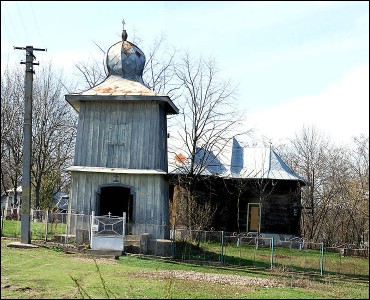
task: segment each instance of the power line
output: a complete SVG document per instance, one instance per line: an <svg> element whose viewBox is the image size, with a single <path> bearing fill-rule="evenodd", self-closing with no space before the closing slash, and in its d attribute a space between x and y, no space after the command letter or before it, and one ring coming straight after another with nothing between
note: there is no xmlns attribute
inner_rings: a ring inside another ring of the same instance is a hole
<svg viewBox="0 0 370 300"><path fill-rule="evenodd" d="M33 8L32 3L30 0L29 2L31 9L34 21L38 34L40 38L41 43L44 44L45 44L42 36L40 32L37 20L35 16L35 14Z"/></svg>
<svg viewBox="0 0 370 300"><path fill-rule="evenodd" d="M5 25L5 20L3 15L1 12L1 20L2 28L4 28L4 31L14 46L14 43L15 45L13 38L12 40L12 36L9 32L8 27L9 26Z"/></svg>
<svg viewBox="0 0 370 300"><path fill-rule="evenodd" d="M2 3L3 8L4 6L7 11L7 15L9 19L9 21L11 24L11 28L14 30L16 39L19 40L19 36L15 26L14 25L12 21L11 14L9 12L7 5L3 4Z"/></svg>
<svg viewBox="0 0 370 300"><path fill-rule="evenodd" d="M24 29L24 31L29 42L30 42L30 41L27 30L24 24L23 19L20 12L17 1L15 1L15 2L17 9L19 15Z"/></svg>

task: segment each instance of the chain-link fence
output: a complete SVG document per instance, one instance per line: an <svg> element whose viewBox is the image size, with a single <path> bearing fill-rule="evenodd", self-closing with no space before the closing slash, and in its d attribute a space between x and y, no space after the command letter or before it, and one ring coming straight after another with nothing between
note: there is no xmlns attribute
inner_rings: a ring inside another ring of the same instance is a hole
<svg viewBox="0 0 370 300"><path fill-rule="evenodd" d="M355 276L369 276L369 247L357 248L352 245L327 246L324 241L318 242L308 242L299 238L282 241L273 237L267 237L259 236L254 233L232 233L224 231L205 231L189 230L168 225L144 223L145 224L127 223L125 229L124 249L126 253L160 256L187 261L194 261L247 268L258 268L320 274L339 274ZM82 214L70 214L40 211L31 211L31 239L35 240L56 241L62 243L89 246L91 241L91 216ZM21 237L21 221L13 220L7 220L1 219L1 236Z"/></svg>

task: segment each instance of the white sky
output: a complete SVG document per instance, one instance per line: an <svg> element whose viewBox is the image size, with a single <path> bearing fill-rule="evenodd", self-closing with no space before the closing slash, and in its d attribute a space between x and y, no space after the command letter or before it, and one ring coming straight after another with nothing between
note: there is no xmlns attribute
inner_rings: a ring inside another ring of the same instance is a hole
<svg viewBox="0 0 370 300"><path fill-rule="evenodd" d="M316 1L280 2L248 1L242 2L224 1L197 1L193 2L173 1L74 1L67 2L52 1L1 1L1 69L7 64L14 65L25 59L25 51L13 50L13 46L22 47L30 45L36 48L48 48L47 52L33 52L40 64L51 59L55 65L64 69L64 75L72 77L74 63L91 56L102 54L94 42L106 50L120 39L122 28L121 21L125 19L129 42L134 35L141 37L144 43L138 46L145 52L156 37L164 34L169 45L189 51L192 55L214 56L225 80L230 78L235 84L239 84L238 101L240 109L246 110L247 122L246 127L254 129L256 138L265 138L275 143L283 142L287 138L291 138L304 126L314 126L338 144L349 143L352 136L369 135L369 1Z"/></svg>

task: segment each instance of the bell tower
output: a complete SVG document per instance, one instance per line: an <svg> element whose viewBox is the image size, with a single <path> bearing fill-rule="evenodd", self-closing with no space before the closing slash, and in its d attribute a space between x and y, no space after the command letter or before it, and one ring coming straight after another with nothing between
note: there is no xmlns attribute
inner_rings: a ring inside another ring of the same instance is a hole
<svg viewBox="0 0 370 300"><path fill-rule="evenodd" d="M79 117L73 166L67 168L71 173L72 180L70 198L69 212L91 214L94 210L96 215L111 214L121 216L124 211L128 217L127 222L134 224L148 224L169 225L169 188L166 175L168 170L167 145L167 114L178 114L178 109L167 95L160 95L149 89L143 81L142 75L145 64L145 55L137 46L127 40L127 32L123 27L122 40L112 45L108 50L105 57L105 68L107 75L104 81L88 90L80 93L65 94L65 100L78 112ZM155 238L167 238L165 232L156 231L152 233Z"/></svg>

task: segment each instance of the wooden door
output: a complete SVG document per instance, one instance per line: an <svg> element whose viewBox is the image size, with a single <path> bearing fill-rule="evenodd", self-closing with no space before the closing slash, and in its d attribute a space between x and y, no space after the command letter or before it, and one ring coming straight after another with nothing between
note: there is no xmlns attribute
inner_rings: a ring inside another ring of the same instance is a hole
<svg viewBox="0 0 370 300"><path fill-rule="evenodd" d="M258 232L259 226L259 222L260 208L259 204L248 204L248 212L249 210L248 217L248 231L251 232Z"/></svg>

